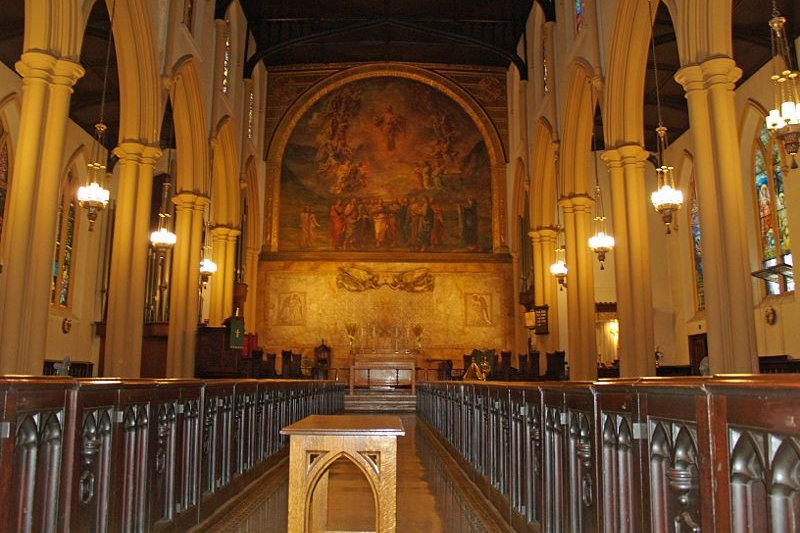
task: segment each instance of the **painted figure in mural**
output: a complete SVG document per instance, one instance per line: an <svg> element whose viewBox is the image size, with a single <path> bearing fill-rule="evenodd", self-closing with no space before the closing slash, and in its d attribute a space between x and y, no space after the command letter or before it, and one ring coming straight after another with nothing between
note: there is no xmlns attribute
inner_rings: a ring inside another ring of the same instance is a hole
<svg viewBox="0 0 800 533"><path fill-rule="evenodd" d="M459 224L461 235L461 242L468 250L473 251L478 249L478 214L476 202L474 198L470 198L467 203L459 206Z"/></svg>
<svg viewBox="0 0 800 533"><path fill-rule="evenodd" d="M374 233L374 240L375 247L380 247L384 246L388 228L388 214L382 199L376 199L370 207L370 216L371 216Z"/></svg>
<svg viewBox="0 0 800 533"><path fill-rule="evenodd" d="M374 238L373 221L370 214L368 203L364 200L361 200L357 203L358 207L357 233L354 245L359 248L369 248L373 243Z"/></svg>
<svg viewBox="0 0 800 533"><path fill-rule="evenodd" d="M285 324L298 324L303 322L303 303L299 293L293 292L283 300L279 314L280 321Z"/></svg>
<svg viewBox="0 0 800 533"><path fill-rule="evenodd" d="M423 168L423 164L418 161L414 163L414 185L416 189L421 190L425 190L425 180Z"/></svg>
<svg viewBox="0 0 800 533"><path fill-rule="evenodd" d="M300 231L301 229L300 243L301 247L306 248L313 247L316 237L316 229L320 227L320 226L312 209L309 205L300 213Z"/></svg>
<svg viewBox="0 0 800 533"><path fill-rule="evenodd" d="M388 105L383 112L375 117L374 125L383 133L387 151L394 151L396 147L396 140L402 131L404 126L404 122L403 118L394 112L392 105Z"/></svg>
<svg viewBox="0 0 800 533"><path fill-rule="evenodd" d="M410 210L412 218L412 242L415 248L420 251L425 251L431 246L431 234L433 226L433 212L430 205L430 199L424 196L413 201Z"/></svg>
<svg viewBox="0 0 800 533"><path fill-rule="evenodd" d="M352 198L345 207L344 211L345 233L343 247L346 250L353 250L355 243L356 231L356 227L359 220L359 209L357 204L355 198Z"/></svg>
<svg viewBox="0 0 800 533"><path fill-rule="evenodd" d="M345 210L341 199L337 199L331 207L330 210L331 234L331 238L334 249L338 250L342 248L344 245L346 226L344 210Z"/></svg>
<svg viewBox="0 0 800 533"><path fill-rule="evenodd" d="M445 240L445 235L444 214L442 206L435 200L433 200L430 205L433 216L432 228L430 240L431 246L436 246L444 244Z"/></svg>

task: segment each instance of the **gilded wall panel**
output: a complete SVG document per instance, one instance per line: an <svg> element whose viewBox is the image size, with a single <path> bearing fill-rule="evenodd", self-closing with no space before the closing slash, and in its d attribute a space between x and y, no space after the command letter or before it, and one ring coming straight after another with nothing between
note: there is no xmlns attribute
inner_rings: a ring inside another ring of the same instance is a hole
<svg viewBox="0 0 800 533"><path fill-rule="evenodd" d="M347 325L355 326L354 344L356 349L367 351L413 352L421 347L418 363L422 367L428 358L451 358L458 361L474 348L509 349L513 339L511 263L501 262L473 263L371 263L299 261L260 261L258 290L259 322L255 327L261 343L269 353L289 349L309 356L323 339L333 350L333 367L346 367L349 342L345 329ZM398 279L404 273L424 270L433 281L431 290L417 291L393 287L391 283L375 284L374 288L353 291L336 283L343 269L365 271L382 280Z"/></svg>

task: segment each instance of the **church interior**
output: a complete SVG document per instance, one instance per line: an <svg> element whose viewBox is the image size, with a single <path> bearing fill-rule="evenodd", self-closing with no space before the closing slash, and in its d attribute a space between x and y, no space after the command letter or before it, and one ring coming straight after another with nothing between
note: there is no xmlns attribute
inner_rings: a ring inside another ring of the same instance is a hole
<svg viewBox="0 0 800 533"><path fill-rule="evenodd" d="M795 295L791 235L800 235L800 4L795 0L384 0L11 0L0 18L0 472L0 529L7 531L765 531L800 531L800 434L793 405L800 395L800 304ZM396 512L383 501L387 452L308 452L304 468L323 471L306 494L305 521L293 522L298 487L288 448L309 437L292 433L313 415L398 416Z"/></svg>

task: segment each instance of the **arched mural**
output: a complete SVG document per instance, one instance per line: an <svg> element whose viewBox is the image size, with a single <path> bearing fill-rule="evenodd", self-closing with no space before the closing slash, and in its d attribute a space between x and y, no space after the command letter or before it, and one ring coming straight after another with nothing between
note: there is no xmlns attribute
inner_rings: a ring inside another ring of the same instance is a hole
<svg viewBox="0 0 800 533"><path fill-rule="evenodd" d="M280 250L351 251L492 252L492 216L491 171L488 150L479 129L464 109L447 96L427 85L407 78L386 76L362 79L347 84L321 98L304 113L291 133L282 159L280 203Z"/></svg>

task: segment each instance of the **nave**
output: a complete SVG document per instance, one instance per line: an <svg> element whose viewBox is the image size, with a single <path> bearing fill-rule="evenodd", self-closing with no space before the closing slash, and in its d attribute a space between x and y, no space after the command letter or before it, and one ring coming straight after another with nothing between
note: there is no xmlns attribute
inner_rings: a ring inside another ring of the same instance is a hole
<svg viewBox="0 0 800 533"><path fill-rule="evenodd" d="M462 533L497 532L510 530L502 518L469 480L427 427L415 414L401 413L401 418L407 435L398 439L397 532ZM285 459L249 487L239 500L219 511L197 530L198 531L236 533L284 533L287 527L288 463ZM349 461L341 460L332 466L329 482L329 494L328 529L334 531L368 531L374 529L374 512L370 512L372 495L365 479Z"/></svg>

